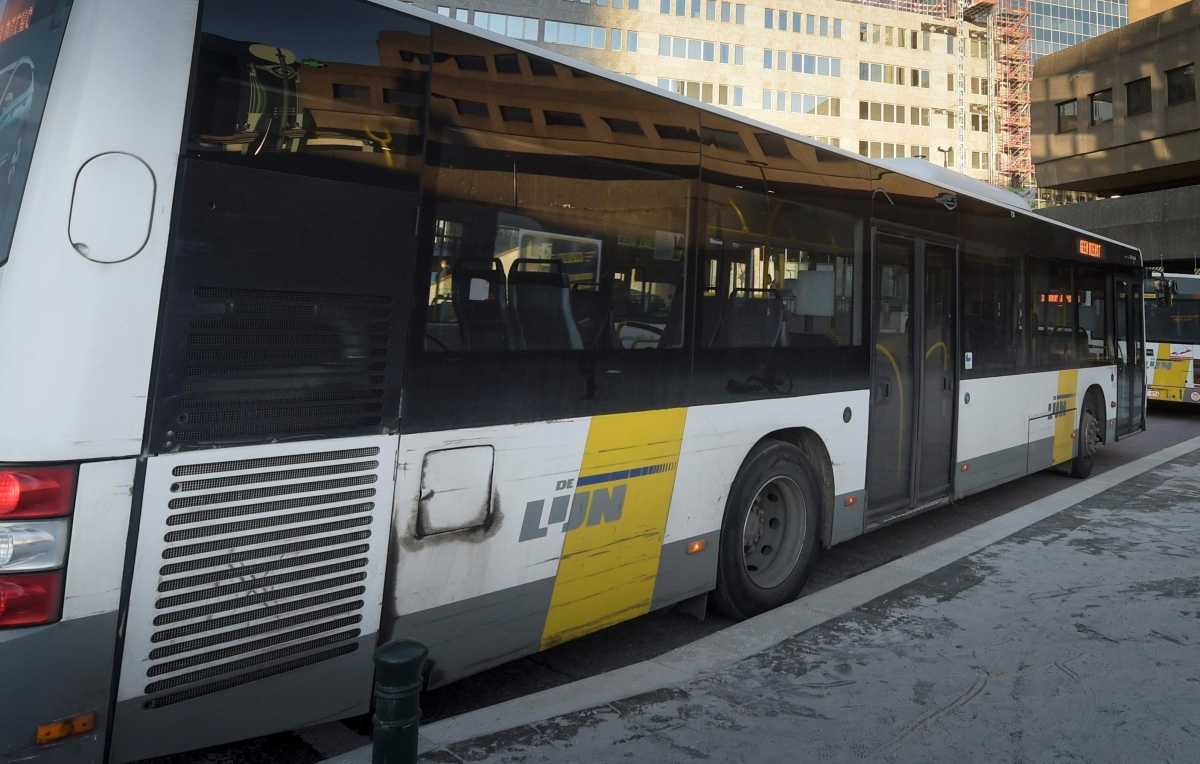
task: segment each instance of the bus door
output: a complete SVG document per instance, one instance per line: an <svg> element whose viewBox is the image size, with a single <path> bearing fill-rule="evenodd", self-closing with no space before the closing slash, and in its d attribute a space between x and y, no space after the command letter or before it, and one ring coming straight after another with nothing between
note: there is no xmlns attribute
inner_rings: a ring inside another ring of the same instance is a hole
<svg viewBox="0 0 1200 764"><path fill-rule="evenodd" d="M1115 332L1118 357L1117 364L1117 438L1144 429L1144 414L1146 361L1143 337L1143 318L1140 279L1127 275L1115 275L1114 279L1115 307Z"/></svg>
<svg viewBox="0 0 1200 764"><path fill-rule="evenodd" d="M950 494L953 459L955 380L955 287L956 247L918 237L875 230L873 243L872 388L868 451L868 526L943 499Z"/></svg>

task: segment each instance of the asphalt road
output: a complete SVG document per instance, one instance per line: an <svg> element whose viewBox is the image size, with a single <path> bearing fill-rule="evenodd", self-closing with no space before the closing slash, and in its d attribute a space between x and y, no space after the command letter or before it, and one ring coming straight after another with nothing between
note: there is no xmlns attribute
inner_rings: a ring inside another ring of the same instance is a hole
<svg viewBox="0 0 1200 764"><path fill-rule="evenodd" d="M421 700L426 723L462 713L650 658L726 627L730 622L712 613L703 621L675 609L651 614L426 693ZM886 563L1073 484L1074 479L1054 471L1046 471L989 490L952 505L922 514L830 549L822 556L804 593L810 593ZM155 764L273 763L308 764L367 743L370 721L365 716L294 733L282 733L239 743L146 761ZM1105 448L1096 456L1096 474L1200 434L1200 411L1173 407L1151 408L1148 431Z"/></svg>

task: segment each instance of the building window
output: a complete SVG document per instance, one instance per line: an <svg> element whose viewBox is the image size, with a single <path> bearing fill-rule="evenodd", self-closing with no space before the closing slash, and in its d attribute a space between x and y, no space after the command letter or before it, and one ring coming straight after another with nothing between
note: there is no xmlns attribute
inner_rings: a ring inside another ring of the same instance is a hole
<svg viewBox="0 0 1200 764"><path fill-rule="evenodd" d="M947 73L947 92L953 92L954 88L954 73Z"/></svg>
<svg viewBox="0 0 1200 764"><path fill-rule="evenodd" d="M864 43L868 41L868 24L865 22L859 22L859 40Z"/></svg>
<svg viewBox="0 0 1200 764"><path fill-rule="evenodd" d="M1077 130L1077 101L1071 100L1057 104L1057 133L1063 133ZM972 115L973 118L978 115Z"/></svg>
<svg viewBox="0 0 1200 764"><path fill-rule="evenodd" d="M707 21L716 21L716 14L717 4L716 0L706 0L705 13Z"/></svg>
<svg viewBox="0 0 1200 764"><path fill-rule="evenodd" d="M476 11L474 25L511 38L538 41L538 22L536 18ZM549 42L586 47L604 48L604 28L559 23L558 30L568 30L574 37L569 41L565 39L553 40L545 39Z"/></svg>
<svg viewBox="0 0 1200 764"><path fill-rule="evenodd" d="M735 65L744 65L744 47L740 45L734 45L734 61Z"/></svg>
<svg viewBox="0 0 1200 764"><path fill-rule="evenodd" d="M1167 86L1167 105L1171 106L1196 101L1196 90L1194 64L1187 64L1185 66L1165 71Z"/></svg>
<svg viewBox="0 0 1200 764"><path fill-rule="evenodd" d="M728 23L732 21L731 2L721 2L721 22Z"/></svg>
<svg viewBox="0 0 1200 764"><path fill-rule="evenodd" d="M1107 89L1090 95L1091 116L1090 116L1092 125L1104 123L1113 121L1112 89Z"/></svg>
<svg viewBox="0 0 1200 764"><path fill-rule="evenodd" d="M738 25L744 25L745 21L745 4L736 4L735 9L735 23Z"/></svg>
<svg viewBox="0 0 1200 764"><path fill-rule="evenodd" d="M733 106L743 106L743 91L742 86L734 86L733 91Z"/></svg>
<svg viewBox="0 0 1200 764"><path fill-rule="evenodd" d="M945 38L946 40L946 54L952 55L955 53L954 48L955 36L947 34ZM914 31L914 39L916 33Z"/></svg>
<svg viewBox="0 0 1200 764"><path fill-rule="evenodd" d="M370 102L370 90L369 86L334 83L332 86L332 94L334 99L339 100L344 100L366 102Z"/></svg>
<svg viewBox="0 0 1200 764"><path fill-rule="evenodd" d="M638 32L635 30L629 30L626 34L626 48L628 52L637 52L638 48Z"/></svg>
<svg viewBox="0 0 1200 764"><path fill-rule="evenodd" d="M465 23L469 23L469 9L461 8L457 8L455 11L455 19L460 22Z"/></svg>
<svg viewBox="0 0 1200 764"><path fill-rule="evenodd" d="M833 18L833 37L837 39L842 39L842 20L839 18Z"/></svg>
<svg viewBox="0 0 1200 764"><path fill-rule="evenodd" d="M774 10L770 8L766 8L764 11L764 28L769 29L773 29L774 25Z"/></svg>
<svg viewBox="0 0 1200 764"><path fill-rule="evenodd" d="M450 17L451 13L450 7L446 6L441 6L437 6L437 11L438 15L446 17Z"/></svg>
<svg viewBox="0 0 1200 764"><path fill-rule="evenodd" d="M1126 84L1127 117L1150 112L1152 107L1151 86L1151 77L1144 77Z"/></svg>
<svg viewBox="0 0 1200 764"><path fill-rule="evenodd" d="M773 49L764 49L763 62L763 68L769 70L773 68L774 54Z"/></svg>

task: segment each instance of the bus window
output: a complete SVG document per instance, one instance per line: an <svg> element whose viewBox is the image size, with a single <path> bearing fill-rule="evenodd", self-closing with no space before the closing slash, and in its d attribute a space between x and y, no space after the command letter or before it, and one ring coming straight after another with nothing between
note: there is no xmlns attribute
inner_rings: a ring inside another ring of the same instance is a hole
<svg viewBox="0 0 1200 764"><path fill-rule="evenodd" d="M72 0L11 0L0 4L0 266L7 261L35 141L40 124L50 82L57 60Z"/></svg>
<svg viewBox="0 0 1200 764"><path fill-rule="evenodd" d="M1072 286L1072 269L1069 264L1034 258L1030 260L1030 320L1034 363L1048 367L1072 365L1081 358L1082 354L1078 347L1081 343L1076 333L1076 308L1074 292Z"/></svg>
<svg viewBox="0 0 1200 764"><path fill-rule="evenodd" d="M960 263L962 351L972 354L972 373L980 375L1015 371L1022 368L1024 351L1023 300L1023 258L1019 256L1002 257L968 252L961 257Z"/></svg>
<svg viewBox="0 0 1200 764"><path fill-rule="evenodd" d="M430 288L423 348L427 352L637 351L680 347L683 337L683 304L690 182L687 175L638 160L646 152L647 132L612 131L609 119L629 108L606 100L607 91L587 92L586 87L612 87L590 78L557 82L558 69L548 62L446 31L441 46L458 51L456 57L434 58L430 115L435 231L429 262ZM529 72L546 72L541 85L553 98L530 98ZM490 66L497 56L508 56L506 66L493 73ZM537 135L543 129L571 139L560 142ZM664 160L686 152L659 151ZM656 134L675 134L658 124ZM480 106L463 110L466 101Z"/></svg>
<svg viewBox="0 0 1200 764"><path fill-rule="evenodd" d="M1145 335L1148 342L1171 342L1183 344L1200 344L1200 280L1189 278L1167 278L1147 283L1145 306L1146 326Z"/></svg>
<svg viewBox="0 0 1200 764"><path fill-rule="evenodd" d="M1107 308L1108 304L1106 278L1102 270L1092 268L1078 267L1075 273L1075 300L1079 315L1078 349L1082 351L1079 357L1081 361L1109 363L1113 358L1111 342L1107 329L1108 323Z"/></svg>

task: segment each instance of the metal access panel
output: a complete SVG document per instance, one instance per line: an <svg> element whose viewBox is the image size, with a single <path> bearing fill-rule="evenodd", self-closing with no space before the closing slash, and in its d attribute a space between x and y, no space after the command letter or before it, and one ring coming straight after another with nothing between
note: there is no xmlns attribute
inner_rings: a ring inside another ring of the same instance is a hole
<svg viewBox="0 0 1200 764"><path fill-rule="evenodd" d="M372 678L372 651L377 639L390 528L396 437L372 436L200 451L151 458L148 462L120 672L112 752L113 761L128 761L301 727L366 711Z"/></svg>

